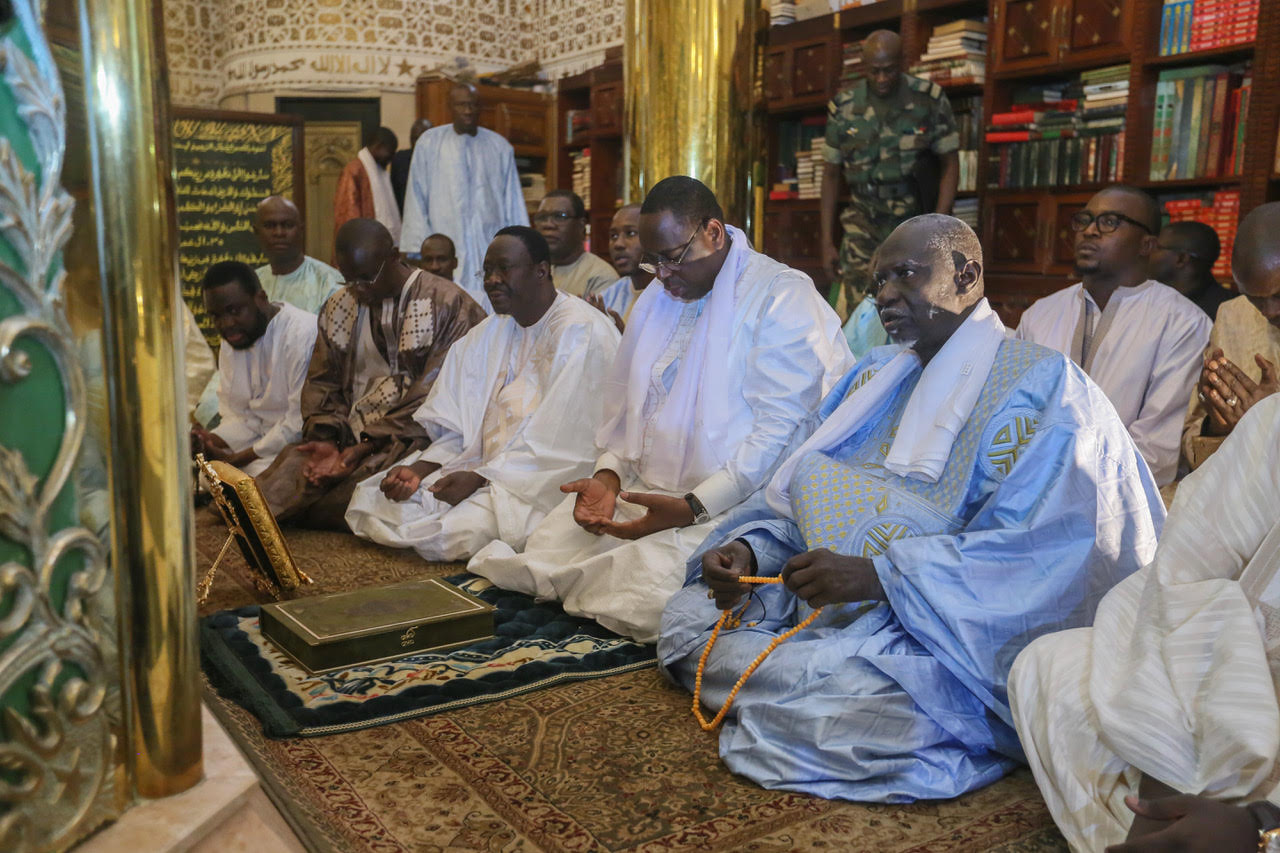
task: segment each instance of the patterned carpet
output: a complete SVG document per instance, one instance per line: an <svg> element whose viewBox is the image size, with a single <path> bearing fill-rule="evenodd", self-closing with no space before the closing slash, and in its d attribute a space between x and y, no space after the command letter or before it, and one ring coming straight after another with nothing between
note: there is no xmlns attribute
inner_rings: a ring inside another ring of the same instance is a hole
<svg viewBox="0 0 1280 853"><path fill-rule="evenodd" d="M689 697L651 670L560 686L507 701L331 737L269 741L252 715L208 690L206 700L262 776L265 788L310 849L327 853L470 851L809 851L999 851L1017 853L1066 850L1026 770L959 800L899 806L863 806L762 789L729 773L717 760L715 735L702 732L689 715ZM458 564L426 564L410 553L391 551L336 533L286 531L296 561L316 582L310 594L459 571ZM232 554L216 581L202 614L259 601L239 554ZM198 566L209 565L225 533L202 511L197 526Z"/></svg>

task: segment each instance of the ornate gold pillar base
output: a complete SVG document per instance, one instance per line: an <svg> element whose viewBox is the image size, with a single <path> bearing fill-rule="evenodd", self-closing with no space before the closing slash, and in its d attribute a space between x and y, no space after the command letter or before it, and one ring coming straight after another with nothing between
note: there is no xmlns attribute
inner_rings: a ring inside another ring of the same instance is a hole
<svg viewBox="0 0 1280 853"><path fill-rule="evenodd" d="M753 119L753 89L756 72L756 36L758 0L627 0L625 29L626 119L630 198L639 201L655 183L670 175L685 174L703 181L715 192L731 223L748 228L752 214L753 169L758 149L758 125Z"/></svg>

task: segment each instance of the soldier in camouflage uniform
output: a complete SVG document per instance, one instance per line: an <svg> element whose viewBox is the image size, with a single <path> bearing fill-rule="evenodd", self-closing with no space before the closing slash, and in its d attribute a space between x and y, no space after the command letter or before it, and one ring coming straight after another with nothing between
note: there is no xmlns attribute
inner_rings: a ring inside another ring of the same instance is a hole
<svg viewBox="0 0 1280 853"><path fill-rule="evenodd" d="M873 252L901 222L922 212L915 175L918 158L927 150L941 158L942 170L935 212L950 213L958 182L958 134L949 101L936 83L907 75L901 71L901 40L895 33L883 30L870 34L862 46L865 76L839 92L829 104L824 151L825 163L822 188L823 264L843 288L837 308L847 317L869 289L869 263ZM831 237L841 172L852 199L840 216L844 234L838 254Z"/></svg>

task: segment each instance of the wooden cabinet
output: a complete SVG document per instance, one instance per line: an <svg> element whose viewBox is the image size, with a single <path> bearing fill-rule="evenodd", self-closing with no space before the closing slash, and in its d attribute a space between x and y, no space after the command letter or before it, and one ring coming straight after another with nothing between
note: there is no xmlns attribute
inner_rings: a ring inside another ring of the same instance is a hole
<svg viewBox="0 0 1280 853"><path fill-rule="evenodd" d="M779 261L802 271L812 277L820 292L825 294L830 280L821 267L821 218L817 200L793 200L773 203L765 208L763 226L763 252Z"/></svg>
<svg viewBox="0 0 1280 853"><path fill-rule="evenodd" d="M1074 233L1070 226L1070 217L1086 205L1093 193L1077 193L1061 195L1048 195L1043 192L1030 191L1013 193L993 192L987 195L982 218L984 255L988 269L1000 272L1018 272L1045 275L1065 275L1071 272L1074 260Z"/></svg>
<svg viewBox="0 0 1280 853"><path fill-rule="evenodd" d="M992 58L997 72L1024 69L1041 69L1052 71L1051 65L1067 62L1074 67L1122 56L1130 47L1129 39L1133 24L1133 3L1125 0L993 0L994 23Z"/></svg>
<svg viewBox="0 0 1280 853"><path fill-rule="evenodd" d="M840 75L841 49L839 39L834 36L826 36L816 39L769 48L764 55L763 92L770 109L823 105L834 95L834 84Z"/></svg>
<svg viewBox="0 0 1280 853"><path fill-rule="evenodd" d="M511 142L517 156L526 157L549 157L555 126L554 100L551 96L525 90L482 84L478 88L481 100L480 125L498 133ZM452 119L449 98L453 82L441 79L418 79L416 87L417 116L429 119L434 126L451 123Z"/></svg>

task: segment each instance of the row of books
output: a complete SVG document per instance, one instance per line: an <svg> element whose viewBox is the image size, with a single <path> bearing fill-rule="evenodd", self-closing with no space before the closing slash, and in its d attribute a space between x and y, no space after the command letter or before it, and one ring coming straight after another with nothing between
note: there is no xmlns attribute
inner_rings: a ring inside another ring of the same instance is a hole
<svg viewBox="0 0 1280 853"><path fill-rule="evenodd" d="M960 150L977 150L980 146L984 127L982 119L982 96L958 97L950 96L950 100L960 142Z"/></svg>
<svg viewBox="0 0 1280 853"><path fill-rule="evenodd" d="M1163 70L1157 80L1153 122L1151 180L1171 180L1239 174L1243 166L1243 152L1252 84L1251 70L1247 63L1239 66L1207 65Z"/></svg>
<svg viewBox="0 0 1280 853"><path fill-rule="evenodd" d="M545 172L541 171L540 161L527 157L516 157L515 162L521 185L523 198L526 204L536 206L546 194L547 189Z"/></svg>
<svg viewBox="0 0 1280 853"><path fill-rule="evenodd" d="M977 197L969 198L957 199L953 205L952 215L969 225L973 229L977 232L979 221L979 205Z"/></svg>
<svg viewBox="0 0 1280 853"><path fill-rule="evenodd" d="M1122 177L1125 133L1121 131L1104 135L1041 139L997 145L991 148L988 160L988 186L995 188L1033 188L1119 181Z"/></svg>
<svg viewBox="0 0 1280 853"><path fill-rule="evenodd" d="M1255 41L1261 0L1164 0L1159 41L1159 54L1165 56Z"/></svg>
<svg viewBox="0 0 1280 853"><path fill-rule="evenodd" d="M985 81L987 38L987 24L985 19L962 19L934 27L920 60L909 68L909 73L938 83L943 86L954 85L977 84Z"/></svg>
<svg viewBox="0 0 1280 853"><path fill-rule="evenodd" d="M840 82L841 88L862 76L863 52L863 40L844 43L842 50L842 62Z"/></svg>
<svg viewBox="0 0 1280 853"><path fill-rule="evenodd" d="M1240 214L1240 194L1238 190L1221 191L1196 194L1165 200L1162 205L1170 222L1197 221L1209 225L1218 235L1221 245L1221 253L1213 269L1214 275L1221 281L1231 281L1230 262Z"/></svg>
<svg viewBox="0 0 1280 853"><path fill-rule="evenodd" d="M572 183L572 190L589 205L591 185L590 154L590 148L584 148L579 151L570 152Z"/></svg>
<svg viewBox="0 0 1280 853"><path fill-rule="evenodd" d="M592 125L592 115L590 109L571 109L566 111L566 143L571 144L576 140L583 138L590 130Z"/></svg>

